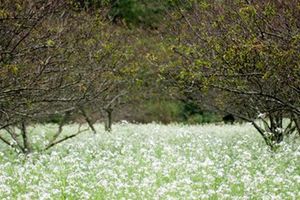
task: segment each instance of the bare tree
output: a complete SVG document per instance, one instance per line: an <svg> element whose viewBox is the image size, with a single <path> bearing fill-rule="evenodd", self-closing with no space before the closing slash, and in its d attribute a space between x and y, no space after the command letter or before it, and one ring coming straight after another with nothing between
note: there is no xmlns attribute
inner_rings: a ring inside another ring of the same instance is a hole
<svg viewBox="0 0 300 200"><path fill-rule="evenodd" d="M128 42L121 31L111 26L109 21L102 14L105 10L97 10L98 14L81 11L73 10L67 2L58 0L32 1L15 1L5 1L2 9L4 13L0 20L1 34L0 62L1 66L0 87L0 130L4 130L0 136L0 140L12 147L20 150L25 153L31 152L32 148L26 127L31 124L56 114L62 116L57 132L49 142L44 149L48 149L59 143L78 135L82 130L69 136L62 137L63 126L70 121L71 115L78 114L82 115L93 132L97 133L86 107L104 107L119 96L120 83L124 85L122 91L126 88L122 80L122 69L127 61L124 54L120 50L120 43Z"/></svg>

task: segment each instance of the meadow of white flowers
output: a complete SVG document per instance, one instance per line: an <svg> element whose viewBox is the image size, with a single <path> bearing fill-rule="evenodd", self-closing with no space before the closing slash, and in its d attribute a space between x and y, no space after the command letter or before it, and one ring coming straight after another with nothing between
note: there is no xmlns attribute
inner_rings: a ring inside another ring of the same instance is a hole
<svg viewBox="0 0 300 200"><path fill-rule="evenodd" d="M112 134L101 131L96 135L85 133L73 139L58 145L46 152L34 153L27 156L15 153L0 144L0 199L140 199L296 199L300 199L300 148L299 143L291 141L282 144L276 152L271 152L265 145L257 132L249 125L205 125L201 126L165 125L151 124L147 125L119 124L114 126ZM31 131L33 142L40 145L50 132L54 132L53 125L33 127ZM66 133L71 133L77 129L75 125L66 128ZM98 125L97 129L102 131L102 126Z"/></svg>

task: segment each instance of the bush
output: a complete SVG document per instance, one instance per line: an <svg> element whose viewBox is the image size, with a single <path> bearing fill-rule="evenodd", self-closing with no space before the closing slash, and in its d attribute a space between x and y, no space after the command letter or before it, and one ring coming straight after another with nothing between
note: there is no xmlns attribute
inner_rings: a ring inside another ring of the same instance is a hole
<svg viewBox="0 0 300 200"><path fill-rule="evenodd" d="M176 122L190 124L197 124L208 123L219 122L220 120L219 116L215 113L207 111L203 111L199 108L194 105L196 104L188 103L183 103L178 101L165 100L161 101L148 101L144 103L141 107L142 112L137 112L134 121L143 123L156 122L160 122L165 124L173 122Z"/></svg>
<svg viewBox="0 0 300 200"><path fill-rule="evenodd" d="M215 113L207 112L202 112L202 114L196 114L189 116L186 122L188 124L196 124L211 123L218 122L220 121L219 117Z"/></svg>
<svg viewBox="0 0 300 200"><path fill-rule="evenodd" d="M40 123L48 123L59 124L63 119L63 115L59 114L55 114L51 115L48 117L44 119L42 119L41 118Z"/></svg>

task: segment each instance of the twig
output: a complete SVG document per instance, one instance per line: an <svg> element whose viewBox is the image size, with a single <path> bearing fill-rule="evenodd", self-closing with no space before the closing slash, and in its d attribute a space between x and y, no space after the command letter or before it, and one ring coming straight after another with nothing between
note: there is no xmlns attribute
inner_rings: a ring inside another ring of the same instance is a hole
<svg viewBox="0 0 300 200"><path fill-rule="evenodd" d="M45 148L44 150L47 150L56 145L63 142L76 136L83 132L90 130L88 128L83 130L77 130L79 131L76 133L65 137L52 143ZM80 129L80 127L78 128Z"/></svg>

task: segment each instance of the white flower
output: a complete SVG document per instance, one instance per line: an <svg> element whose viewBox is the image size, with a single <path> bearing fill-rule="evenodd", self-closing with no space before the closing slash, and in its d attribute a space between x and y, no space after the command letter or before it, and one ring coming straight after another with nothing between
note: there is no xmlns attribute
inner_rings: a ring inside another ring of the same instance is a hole
<svg viewBox="0 0 300 200"><path fill-rule="evenodd" d="M283 182L283 178L279 177L277 177L273 180L275 184L276 183L279 183Z"/></svg>
<svg viewBox="0 0 300 200"><path fill-rule="evenodd" d="M258 116L258 118L265 118L267 114L265 113L259 113Z"/></svg>
<svg viewBox="0 0 300 200"><path fill-rule="evenodd" d="M284 129L282 128L277 127L275 131L278 133L283 133L284 131Z"/></svg>
<svg viewBox="0 0 300 200"><path fill-rule="evenodd" d="M126 125L130 123L126 120L122 120L120 121L121 125Z"/></svg>

